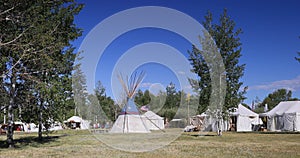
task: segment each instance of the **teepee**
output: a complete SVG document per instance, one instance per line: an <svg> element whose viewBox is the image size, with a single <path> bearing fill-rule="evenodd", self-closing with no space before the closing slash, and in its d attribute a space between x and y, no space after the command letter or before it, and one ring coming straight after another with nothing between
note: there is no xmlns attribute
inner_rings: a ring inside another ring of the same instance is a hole
<svg viewBox="0 0 300 158"><path fill-rule="evenodd" d="M114 124L110 131L110 133L150 133L150 130L148 129L144 120L140 114L134 102L134 96L137 89L139 85L142 81L144 76L144 72L141 72L138 76L136 72L132 77L131 75L130 79L127 84L124 81L121 75L118 76L119 79L126 93L127 97L127 102L122 109L120 114Z"/></svg>

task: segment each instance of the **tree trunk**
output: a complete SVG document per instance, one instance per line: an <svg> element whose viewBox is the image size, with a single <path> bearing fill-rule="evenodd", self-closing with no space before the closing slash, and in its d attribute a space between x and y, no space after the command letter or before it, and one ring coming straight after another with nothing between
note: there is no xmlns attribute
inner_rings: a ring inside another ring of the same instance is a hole
<svg viewBox="0 0 300 158"><path fill-rule="evenodd" d="M8 108L8 120L7 135L7 143L9 148L10 148L14 147L13 138L13 120L14 122L13 117L13 103L14 101L13 100L15 99L11 98L10 98L10 102Z"/></svg>
<svg viewBox="0 0 300 158"><path fill-rule="evenodd" d="M15 91L16 79L13 74L11 78L11 80L10 95L10 99L8 109L8 120L7 137L7 144L9 148L10 148L14 147L13 136L13 124L14 122L13 109L15 102Z"/></svg>
<svg viewBox="0 0 300 158"><path fill-rule="evenodd" d="M39 126L38 133L38 139L41 140L42 140L42 128L43 124L42 126L42 121L43 115L42 117L43 112L42 114L43 100L41 96L41 100L39 108L39 117L38 115L39 120L39 124L38 128Z"/></svg>

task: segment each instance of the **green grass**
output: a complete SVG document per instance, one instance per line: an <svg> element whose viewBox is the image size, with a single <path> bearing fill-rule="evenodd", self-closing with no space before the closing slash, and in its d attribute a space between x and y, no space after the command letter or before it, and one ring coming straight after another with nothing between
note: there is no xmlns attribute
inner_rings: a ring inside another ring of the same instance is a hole
<svg viewBox="0 0 300 158"><path fill-rule="evenodd" d="M109 137L111 138L111 142L116 142L120 139L119 144L123 144L127 141L127 145L138 149L151 144L155 146L157 142L166 142L168 134L160 136L156 133L146 136L147 135L139 136L141 140L139 144L135 142L133 134L123 135L110 135L106 134L92 135L89 131L71 130L65 130L52 133L47 137L44 137L43 141L38 141L36 133L24 134L18 133L14 136L16 149L7 149L4 145L6 137L5 135L0 135L0 157L116 157L120 158L133 157L145 158L150 157L158 158L163 157L175 158L180 157L300 157L300 134L277 134L269 133L265 134L257 133L243 133L225 132L222 137L216 136L216 133L208 133L204 136L199 136L199 133L184 133L170 144L159 149L148 152L128 152L115 149L106 145L97 139L97 137L105 137L106 141L109 141ZM128 140L124 139L124 137L129 137ZM172 131L167 131L166 133L172 133Z"/></svg>

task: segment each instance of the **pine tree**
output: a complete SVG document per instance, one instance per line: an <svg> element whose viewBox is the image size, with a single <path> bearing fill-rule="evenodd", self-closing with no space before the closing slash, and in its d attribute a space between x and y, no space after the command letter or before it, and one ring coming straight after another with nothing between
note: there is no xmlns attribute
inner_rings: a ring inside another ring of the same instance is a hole
<svg viewBox="0 0 300 158"><path fill-rule="evenodd" d="M7 107L8 115L8 123L7 142L9 147L13 147L13 132L12 127L14 119L14 110L17 106L21 108L26 104L25 99L29 102L33 100L37 107L34 109L39 111L39 123L41 128L42 121L47 115L43 118L42 112L53 108L57 109L58 98L68 97L65 90L70 88L70 79L71 69L74 59L72 51L75 50L69 42L81 35L81 31L73 23L74 19L74 15L78 14L83 6L69 0L61 1L46 0L48 1L35 0L30 1L5 1L0 4L1 12L0 17L1 25L0 42L1 62L1 68L4 64L4 69L1 73L3 88L9 99ZM63 80L69 83L65 85L66 89L60 87L58 83ZM41 138L41 129L38 136ZM59 94L54 96L54 93Z"/></svg>
<svg viewBox="0 0 300 158"><path fill-rule="evenodd" d="M244 100L245 88L242 92L240 89L243 83L239 80L243 75L245 64L239 64L239 59L241 56L241 45L239 35L242 32L241 29L235 29L235 23L227 14L226 8L220 18L219 23L213 24L212 14L209 11L206 17L205 15L205 22L203 22L203 25L215 42L219 53L221 54L225 68L225 72L213 72L210 64L220 64L218 63L213 63L219 60L214 60L214 56L210 56L210 59L205 57L205 52L214 52L213 44L208 42L209 36L204 33L204 36L200 41L202 45L202 50L198 50L194 45L191 52L189 52L190 56L190 61L193 66L192 72L196 73L199 77L198 81L189 79L192 86L199 94L199 106L198 110L200 113L205 111L210 103L214 101L211 98L211 94L222 94L212 91L212 82L217 83L217 82L211 80L211 75L218 75L225 78L226 82L226 94L224 104L224 110L225 110L231 107L236 106Z"/></svg>

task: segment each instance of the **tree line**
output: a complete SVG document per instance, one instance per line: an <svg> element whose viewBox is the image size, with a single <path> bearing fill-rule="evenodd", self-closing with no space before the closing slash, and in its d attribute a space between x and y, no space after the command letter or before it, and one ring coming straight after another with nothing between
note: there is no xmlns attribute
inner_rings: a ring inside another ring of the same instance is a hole
<svg viewBox="0 0 300 158"><path fill-rule="evenodd" d="M51 0L33 0L29 1L23 0L15 1L1 0L0 5L0 99L0 116L7 115L7 143L8 147L13 147L13 122L17 120L38 123L39 127L38 137L42 140L42 126L49 120L57 120L62 121L75 114L96 122L100 120L115 120L122 106L117 104L106 94L103 85L99 81L93 94L89 94L86 89L86 81L79 64L75 65L75 58L79 56L71 42L81 36L82 30L75 25L74 18L84 6L72 0L55 1ZM213 100L210 96L213 91L211 73L216 73L225 80L226 85L223 111L236 106L245 100L245 94L247 89L240 80L244 73L245 65L240 63L242 44L239 36L242 32L228 14L226 8L216 23L213 18L212 13L208 12L202 23L208 34L199 39L204 48L200 50L193 45L189 53L189 60L192 66L191 70L200 78L188 80L196 94L189 97L184 91L177 91L175 85L171 82L166 88L166 92L162 92L157 95L151 94L147 89L144 93L139 89L135 101L138 106L149 105L153 111L166 118L171 119L175 117L187 117L189 106L191 114L202 113L208 109L209 103ZM225 72L211 72L210 67L203 54L212 49L209 42L212 37L222 58L225 68ZM261 105L267 102L271 109L278 101L276 96L284 96L280 99L292 100L290 91L278 90L266 98ZM294 58L300 62L300 58Z"/></svg>

